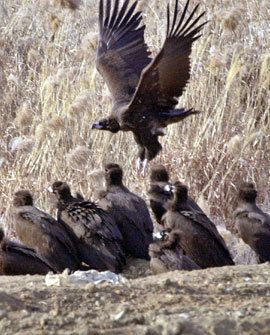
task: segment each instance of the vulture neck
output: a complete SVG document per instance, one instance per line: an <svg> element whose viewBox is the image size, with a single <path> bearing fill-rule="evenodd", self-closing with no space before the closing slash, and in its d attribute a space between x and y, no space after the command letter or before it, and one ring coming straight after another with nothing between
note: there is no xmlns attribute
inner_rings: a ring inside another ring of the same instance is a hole
<svg viewBox="0 0 270 335"><path fill-rule="evenodd" d="M124 188L124 186L122 182L122 180L111 180L107 181L106 185L108 190L112 190L118 188Z"/></svg>
<svg viewBox="0 0 270 335"><path fill-rule="evenodd" d="M57 203L57 207L59 210L63 210L70 204L76 202L78 202L78 200L71 195L70 191L68 192L62 193L59 198Z"/></svg>
<svg viewBox="0 0 270 335"><path fill-rule="evenodd" d="M186 206L187 201L188 197L187 192L178 192L180 193L175 193L171 205L171 210L176 211L178 211L184 209Z"/></svg>

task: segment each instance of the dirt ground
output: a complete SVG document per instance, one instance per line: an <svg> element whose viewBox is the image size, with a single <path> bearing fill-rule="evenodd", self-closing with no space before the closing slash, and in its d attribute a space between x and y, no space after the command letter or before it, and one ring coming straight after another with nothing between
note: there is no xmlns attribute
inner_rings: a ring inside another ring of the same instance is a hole
<svg viewBox="0 0 270 335"><path fill-rule="evenodd" d="M153 276L149 274L149 269L143 274L142 267L138 270L137 274L147 276L131 279L136 275L136 267L132 266L124 276L129 277L125 284L117 285L104 282L98 285L90 284L66 284L59 286L46 286L44 276L34 276L0 277L0 334L60 334L97 335L101 334L116 335L120 334L153 335L171 335L186 334L195 335L216 334L220 335L243 334L270 334L270 266L268 262L262 265L240 265L232 267L215 268L190 272L178 271Z"/></svg>

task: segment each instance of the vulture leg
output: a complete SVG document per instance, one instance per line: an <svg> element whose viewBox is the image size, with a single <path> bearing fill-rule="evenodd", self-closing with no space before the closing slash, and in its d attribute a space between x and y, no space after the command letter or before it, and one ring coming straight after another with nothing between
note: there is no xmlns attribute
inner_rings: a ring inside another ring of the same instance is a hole
<svg viewBox="0 0 270 335"><path fill-rule="evenodd" d="M136 168L137 174L138 176L140 172L142 167L143 162L140 157L138 159L137 157L136 164Z"/></svg>
<svg viewBox="0 0 270 335"><path fill-rule="evenodd" d="M142 172L142 176L145 177L146 177L146 176L148 173L148 165L149 167L148 161L146 158L143 162Z"/></svg>
<svg viewBox="0 0 270 335"><path fill-rule="evenodd" d="M139 174L142 169L144 165L145 155L145 149L143 145L142 141L139 135L135 134L134 133L134 138L138 146L138 159L136 161L136 165L137 175L139 175Z"/></svg>
<svg viewBox="0 0 270 335"><path fill-rule="evenodd" d="M162 149L161 145L158 141L158 135L154 135L149 131L145 131L142 136L135 134L134 133L134 138L137 144L139 149L138 154L139 158L136 162L136 166L137 172L138 173L142 170L142 174L144 177L147 175L148 169L148 162L154 158Z"/></svg>
<svg viewBox="0 0 270 335"><path fill-rule="evenodd" d="M150 161L158 155L158 154L162 149L162 147L158 140L158 136L156 135L154 136L150 133L145 136L143 144L145 148L145 158L149 161Z"/></svg>

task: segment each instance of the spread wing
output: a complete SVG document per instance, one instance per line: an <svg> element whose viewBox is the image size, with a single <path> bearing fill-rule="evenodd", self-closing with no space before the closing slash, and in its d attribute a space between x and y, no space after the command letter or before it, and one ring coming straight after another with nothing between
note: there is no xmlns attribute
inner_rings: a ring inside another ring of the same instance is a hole
<svg viewBox="0 0 270 335"><path fill-rule="evenodd" d="M129 102L134 93L142 71L151 61L149 57L150 53L144 39L144 34L145 26L140 26L142 18L141 12L135 12L137 2L134 2L132 6L128 7L130 0L125 0L119 11L119 0L115 0L111 14L111 0L107 0L106 5L105 19L104 12L103 0L100 0L99 7L99 39L97 55L97 68L105 80L111 93L115 104L124 103Z"/></svg>
<svg viewBox="0 0 270 335"><path fill-rule="evenodd" d="M188 0L179 21L177 20L178 12L178 0L176 0L173 17L171 25L170 9L168 4L167 11L167 33L165 42L160 52L151 63L143 71L135 93L129 105L129 111L133 111L139 104L154 104L168 110L177 104L177 97L181 96L190 77L190 58L192 43L200 37L198 34L207 21L197 26L198 22L206 12L204 12L193 20L194 16L197 11L199 5L197 5L185 21L185 17L190 0Z"/></svg>

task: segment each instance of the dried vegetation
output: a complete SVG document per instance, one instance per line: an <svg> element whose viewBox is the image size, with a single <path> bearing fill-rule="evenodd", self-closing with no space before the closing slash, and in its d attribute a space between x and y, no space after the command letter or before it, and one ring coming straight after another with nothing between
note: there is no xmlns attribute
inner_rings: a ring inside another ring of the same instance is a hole
<svg viewBox="0 0 270 335"><path fill-rule="evenodd" d="M110 112L111 102L108 90L99 74L95 71L95 52L97 45L97 1L83 1L16 0L2 0L0 4L0 137L1 199L0 208L3 215L3 222L8 222L8 208L14 191L23 188L29 188L34 194L37 205L44 209L50 207L45 188L55 180L65 179L74 189L83 193L86 198L91 197L96 186L94 170L100 169L105 162L114 161L122 164L125 171L125 183L134 191L145 196L148 182L135 172L136 146L131 134L121 133L112 136L105 132L92 131L90 125ZM194 45L192 59L192 78L180 102L180 106L193 107L203 112L177 125L170 126L162 141L164 150L153 163L163 164L168 167L174 179L178 177L191 187L192 196L199 200L217 223L225 222L227 227L232 227L232 211L234 207L235 185L241 180L250 180L257 184L265 210L270 210L268 198L270 153L270 42L269 25L270 9L267 1L243 0L240 6L233 1L200 0L201 9L207 11L208 24L199 40ZM141 1L140 5L144 12L147 26L146 40L153 53L157 52L163 41L165 30L165 2L160 0ZM184 5L185 1L181 0L179 4ZM194 0L192 6L198 1Z"/></svg>

